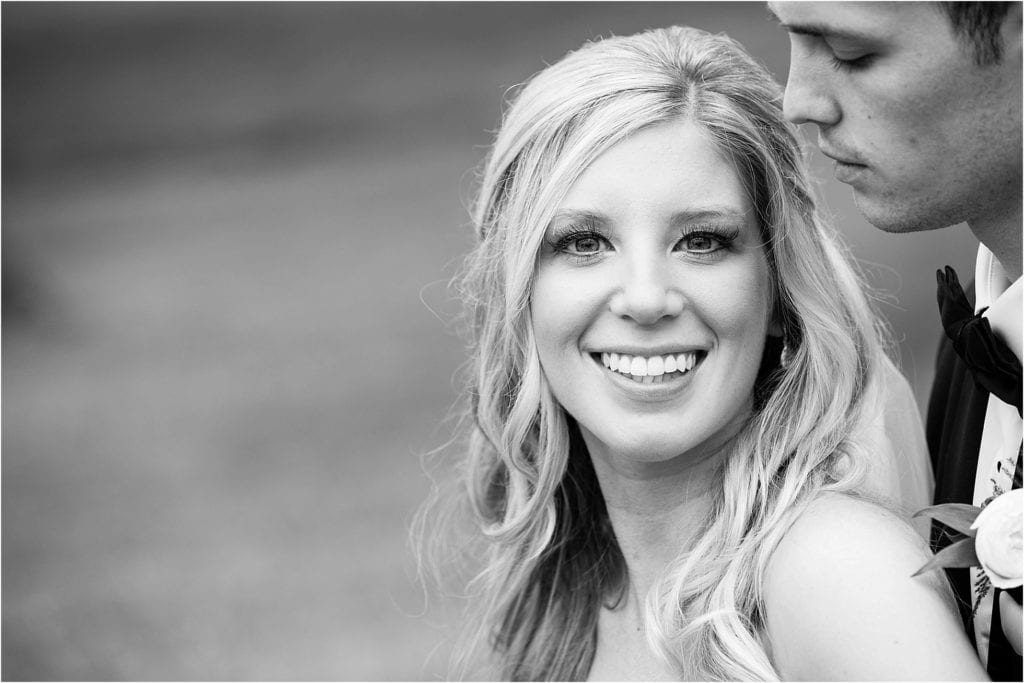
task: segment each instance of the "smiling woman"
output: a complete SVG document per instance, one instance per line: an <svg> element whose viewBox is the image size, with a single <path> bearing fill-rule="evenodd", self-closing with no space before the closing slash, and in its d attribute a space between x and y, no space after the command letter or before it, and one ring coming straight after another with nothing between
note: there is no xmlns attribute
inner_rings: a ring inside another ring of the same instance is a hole
<svg viewBox="0 0 1024 683"><path fill-rule="evenodd" d="M933 579L908 578L929 556L923 542L886 504L912 503L879 483L879 474L923 462L923 451L907 449L893 462L891 438L876 411L907 387L885 356L877 319L839 242L817 213L793 130L782 118L780 88L734 41L693 29L673 28L591 43L539 74L523 88L508 111L485 166L474 217L479 241L461 276L472 350L461 495L440 500L468 502L475 553L464 652L489 655L502 679L768 680L780 677L885 679L981 675L955 616L947 587ZM920 432L914 412L895 432ZM426 538L446 543L448 536L433 531Z"/></svg>
<svg viewBox="0 0 1024 683"><path fill-rule="evenodd" d="M561 213L578 217L551 222L538 258L531 302L531 313L540 363L549 387L565 410L576 419L599 474L623 453L640 462L668 461L687 451L687 461L720 459L723 445L733 439L750 410L751 393L770 325L778 337L780 326L771 321L772 287L756 218L740 180L704 130L684 117L643 129L606 151L582 173L563 200Z"/></svg>

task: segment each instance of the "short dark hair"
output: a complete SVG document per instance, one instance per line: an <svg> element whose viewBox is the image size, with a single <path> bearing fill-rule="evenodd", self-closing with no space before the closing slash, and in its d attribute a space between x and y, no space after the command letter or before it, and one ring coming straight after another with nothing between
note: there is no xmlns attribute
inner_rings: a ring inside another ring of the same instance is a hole
<svg viewBox="0 0 1024 683"><path fill-rule="evenodd" d="M978 65L984 66L998 63L1002 60L1003 44L1001 33L1002 24L1010 8L1011 2L941 2L940 5L948 18L957 37L965 48L973 50L975 61Z"/></svg>

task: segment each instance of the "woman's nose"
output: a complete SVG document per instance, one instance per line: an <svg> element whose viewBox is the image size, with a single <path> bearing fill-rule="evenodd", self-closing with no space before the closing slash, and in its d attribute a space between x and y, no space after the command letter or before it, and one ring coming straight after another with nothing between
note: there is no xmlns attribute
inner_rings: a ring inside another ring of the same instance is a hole
<svg viewBox="0 0 1024 683"><path fill-rule="evenodd" d="M624 275L622 282L611 297L609 306L612 313L618 316L631 319L640 325L652 325L665 318L677 316L682 312L685 304L685 298L681 290L673 284L667 265L644 264L630 268Z"/></svg>
<svg viewBox="0 0 1024 683"><path fill-rule="evenodd" d="M813 123L822 128L827 128L838 123L841 118L840 108L832 93L829 80L836 73L832 67L812 64L809 57L794 49L791 55L790 68L784 95L783 105L784 117L793 124Z"/></svg>

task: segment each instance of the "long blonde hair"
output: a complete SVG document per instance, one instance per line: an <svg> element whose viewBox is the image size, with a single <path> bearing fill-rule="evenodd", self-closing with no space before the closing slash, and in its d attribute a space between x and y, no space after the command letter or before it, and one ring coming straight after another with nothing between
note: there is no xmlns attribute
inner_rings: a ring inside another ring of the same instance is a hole
<svg viewBox="0 0 1024 683"><path fill-rule="evenodd" d="M764 648L761 580L771 552L801 509L822 490L850 490L858 479L861 457L847 437L874 396L883 355L882 329L865 296L862 283L834 232L818 216L794 128L782 118L780 87L734 40L691 28L674 27L589 43L532 78L509 106L483 170L473 218L478 240L457 283L465 303L471 351L462 493L471 510L477 537L487 540L470 588L469 648L484 647L497 655L502 679L585 679L594 656L598 612L624 595L626 571L586 449L575 423L552 396L539 361L529 313L535 261L544 230L571 185L597 156L641 128L682 117L703 126L734 165L757 212L774 291L775 319L782 322L789 359L781 368L778 344L769 344L755 391L755 411L734 443L701 535L692 548L684 549L650 594L646 611L649 639L686 676L707 679L769 679L778 677Z"/></svg>

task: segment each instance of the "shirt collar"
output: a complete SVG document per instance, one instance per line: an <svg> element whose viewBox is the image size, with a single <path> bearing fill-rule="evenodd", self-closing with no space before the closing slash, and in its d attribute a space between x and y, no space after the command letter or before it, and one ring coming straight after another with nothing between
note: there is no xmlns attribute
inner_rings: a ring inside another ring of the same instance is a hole
<svg viewBox="0 0 1024 683"><path fill-rule="evenodd" d="M995 300L1011 284L1003 268L992 252L983 245L979 245L976 263L975 282L976 313L982 309L990 307Z"/></svg>
<svg viewBox="0 0 1024 683"><path fill-rule="evenodd" d="M993 329L997 332L1020 359L1022 355L1022 329L1024 325L1021 300L1022 296L1021 277L1015 282L1011 282L1002 266L990 250L983 245L979 245L975 276L975 284L976 312L986 309L983 315L988 319Z"/></svg>

